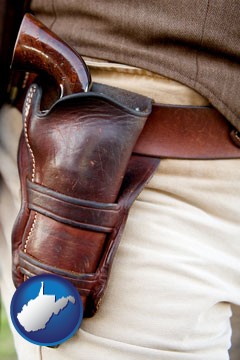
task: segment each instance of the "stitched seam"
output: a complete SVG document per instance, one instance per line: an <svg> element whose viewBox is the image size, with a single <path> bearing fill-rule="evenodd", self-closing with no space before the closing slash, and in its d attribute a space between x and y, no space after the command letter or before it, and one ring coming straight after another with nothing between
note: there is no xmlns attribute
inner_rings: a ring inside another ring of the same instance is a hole
<svg viewBox="0 0 240 360"><path fill-rule="evenodd" d="M33 96L33 95L36 91L36 87L34 85L30 90L27 96L25 105L24 120L24 130L26 141L27 146L29 150L32 160L32 173L31 180L33 183L35 176L35 159L33 151L30 145L28 133L27 124L27 120L29 113Z"/></svg>
<svg viewBox="0 0 240 360"><path fill-rule="evenodd" d="M25 254L27 251L27 245L32 234L36 224L37 218L37 214L35 211L35 213L32 225L26 240L25 243L23 251Z"/></svg>
<svg viewBox="0 0 240 360"><path fill-rule="evenodd" d="M26 142L28 148L32 159L32 172L31 181L34 182L35 174L35 159L33 151L30 145L27 126L27 121L30 110L32 100L33 96L36 91L36 86L32 86L27 96L25 104L24 113L24 130ZM35 212L34 218L29 232L25 242L23 251L26 253L27 251L27 245L32 234L36 223L37 217L37 213Z"/></svg>
<svg viewBox="0 0 240 360"><path fill-rule="evenodd" d="M202 28L200 42L200 48L202 47L204 35L206 23L208 11L209 11L209 6L210 0L208 0L207 3L205 15ZM198 77L199 71L199 50L196 50L196 67L195 84L193 85L196 85Z"/></svg>

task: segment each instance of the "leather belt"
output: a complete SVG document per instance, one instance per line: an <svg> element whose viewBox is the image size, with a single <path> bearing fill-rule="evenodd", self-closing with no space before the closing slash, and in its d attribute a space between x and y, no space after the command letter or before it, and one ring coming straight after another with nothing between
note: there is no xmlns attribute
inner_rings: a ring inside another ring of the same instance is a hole
<svg viewBox="0 0 240 360"><path fill-rule="evenodd" d="M154 104L153 109L137 142L134 149L134 153L137 154L163 158L190 159L217 159L240 158L240 140L239 133L233 129L230 123L215 109L211 107L173 106Z"/></svg>
<svg viewBox="0 0 240 360"><path fill-rule="evenodd" d="M133 154L143 155L160 158L191 159L205 160L209 159L223 159L240 158L240 132L233 128L231 124L219 111L212 107L168 105L153 103L152 111L147 120L143 130L134 148ZM22 112L22 101L18 101L17 108ZM29 80L29 86L35 78Z"/></svg>
<svg viewBox="0 0 240 360"><path fill-rule="evenodd" d="M188 106L166 105L154 103L152 109L152 111L147 120L143 130L133 150L134 154L149 156L158 158L193 159L203 160L240 158L240 134L219 111L212 107ZM22 103L19 103L17 107L22 112Z"/></svg>

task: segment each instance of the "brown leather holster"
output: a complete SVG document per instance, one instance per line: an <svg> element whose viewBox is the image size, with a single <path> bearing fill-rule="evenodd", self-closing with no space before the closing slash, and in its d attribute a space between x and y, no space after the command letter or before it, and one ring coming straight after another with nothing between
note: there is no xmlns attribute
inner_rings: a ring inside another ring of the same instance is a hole
<svg viewBox="0 0 240 360"><path fill-rule="evenodd" d="M96 311L105 289L114 255L118 246L130 206L152 175L159 162L157 158L131 154L151 110L151 100L138 95L95 84L91 92L74 94L57 101L48 112L40 112L41 90L37 85L32 85L28 91L23 110L23 132L20 140L18 162L22 197L21 208L13 230L12 238L13 254L13 279L16 286L20 285L24 280L35 275L46 273L59 275L71 281L78 289L83 301L85 316L92 316Z"/></svg>
<svg viewBox="0 0 240 360"><path fill-rule="evenodd" d="M92 316L96 311L105 290L110 270L126 221L130 206L153 174L161 158L213 159L220 158L240 158L240 134L236 129L232 129L230 125L218 111L210 107L183 107L152 104L151 100L143 96L103 85L91 84L90 76L84 62L78 54L42 24L28 14L22 24L15 49L13 65L18 69L40 73L41 84L46 85L42 95L41 87L35 84L29 88L23 109L23 129L19 146L18 163L22 195L21 208L13 229L12 240L13 262L13 279L16 286L20 285L24 280L35 275L46 273L59 275L71 281L78 289L83 301L85 316ZM55 81L63 97L55 102L55 92L51 92L50 78ZM36 43L37 52L32 44Z"/></svg>

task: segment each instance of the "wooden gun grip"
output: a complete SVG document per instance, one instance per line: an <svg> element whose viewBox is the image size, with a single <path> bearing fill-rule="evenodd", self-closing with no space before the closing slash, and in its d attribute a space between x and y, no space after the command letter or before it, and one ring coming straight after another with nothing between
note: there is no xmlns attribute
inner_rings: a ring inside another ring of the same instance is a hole
<svg viewBox="0 0 240 360"><path fill-rule="evenodd" d="M91 84L91 78L87 67L81 56L38 20L30 14L25 14L18 35L14 50L12 62L12 68L18 70L37 73L37 74L44 73L53 78L56 82L60 89L60 97L74 93L83 92L88 91Z"/></svg>

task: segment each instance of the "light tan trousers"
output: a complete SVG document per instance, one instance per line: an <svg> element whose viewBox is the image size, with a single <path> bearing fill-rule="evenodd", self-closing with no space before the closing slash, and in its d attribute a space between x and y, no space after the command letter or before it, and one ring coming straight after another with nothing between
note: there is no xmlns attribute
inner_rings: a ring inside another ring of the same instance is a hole
<svg viewBox="0 0 240 360"><path fill-rule="evenodd" d="M240 160L195 161L181 160L162 160L157 172L132 207L124 234L114 262L107 290L98 313L93 318L84 320L80 329L74 337L56 349L36 346L23 339L13 330L16 347L20 359L25 360L31 359L118 360L146 360L150 359L169 360L227 360L231 334L230 320L231 312L230 303L240 304ZM3 300L8 312L14 289L11 278L11 254L10 236L13 223L19 208L19 186L16 162L17 143L21 127L21 116L15 109L5 106L1 111L1 136L0 169L2 175L0 219L2 232L0 241L1 261L0 283ZM140 92L150 96L163 103L205 105L207 101L192 90L171 80L129 67L90 62L94 80Z"/></svg>

